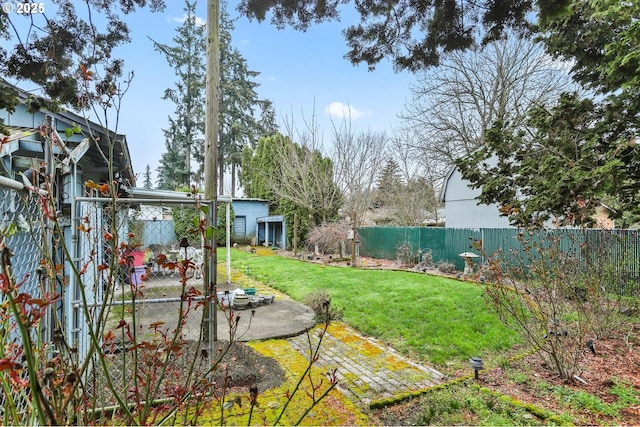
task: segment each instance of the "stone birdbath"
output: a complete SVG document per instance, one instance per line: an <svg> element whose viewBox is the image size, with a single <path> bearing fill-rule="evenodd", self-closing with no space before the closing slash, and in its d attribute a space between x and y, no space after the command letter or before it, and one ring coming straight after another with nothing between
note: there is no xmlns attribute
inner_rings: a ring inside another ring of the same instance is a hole
<svg viewBox="0 0 640 427"><path fill-rule="evenodd" d="M472 252L464 252L458 255L463 258L465 262L464 274L473 274L474 272L474 264L475 266L474 260L480 257L479 255Z"/></svg>

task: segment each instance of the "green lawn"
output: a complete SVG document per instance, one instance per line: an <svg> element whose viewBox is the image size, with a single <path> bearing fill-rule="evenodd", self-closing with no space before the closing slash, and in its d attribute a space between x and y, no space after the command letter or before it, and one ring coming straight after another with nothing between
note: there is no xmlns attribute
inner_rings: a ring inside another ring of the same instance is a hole
<svg viewBox="0 0 640 427"><path fill-rule="evenodd" d="M484 304L481 285L417 273L382 270L367 270L339 267L324 266L279 256L265 256L232 250L232 267L272 287L284 292L297 300L303 300L304 296L318 290L325 290L331 296L333 304L344 309L344 321L364 334L373 336L393 346L402 353L440 365L467 363L468 358L475 356L485 357L500 354L517 344L519 339L514 331L504 326ZM220 251L221 263L225 256L224 251Z"/></svg>

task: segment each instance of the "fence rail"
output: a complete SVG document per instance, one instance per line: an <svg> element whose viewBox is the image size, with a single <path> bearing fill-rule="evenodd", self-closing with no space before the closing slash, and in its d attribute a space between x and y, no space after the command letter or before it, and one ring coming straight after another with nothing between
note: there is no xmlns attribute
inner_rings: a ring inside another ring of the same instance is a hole
<svg viewBox="0 0 640 427"><path fill-rule="evenodd" d="M498 229L463 229L424 227L364 227L358 229L360 240L360 255L384 259L397 260L399 253L412 253L416 262L422 261L421 256L429 252L435 263L447 262L455 265L461 272L464 268L464 259L459 255L464 252L472 251L480 255L479 264L485 263L486 259L499 253L504 260L518 261L527 257L523 242L542 242L555 239L566 254L572 253L578 263L602 263L612 267L619 283L636 295L640 295L640 230L563 229L545 230L525 230L512 228Z"/></svg>

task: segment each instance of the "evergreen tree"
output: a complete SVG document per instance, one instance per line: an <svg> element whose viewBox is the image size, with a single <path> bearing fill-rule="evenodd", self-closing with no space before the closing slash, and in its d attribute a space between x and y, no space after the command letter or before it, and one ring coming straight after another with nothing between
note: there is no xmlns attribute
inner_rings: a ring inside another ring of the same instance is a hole
<svg viewBox="0 0 640 427"><path fill-rule="evenodd" d="M151 170L149 165L147 163L145 170L143 188L146 189L152 189Z"/></svg>
<svg viewBox="0 0 640 427"><path fill-rule="evenodd" d="M388 159L385 166L380 173L377 184L376 195L374 202L378 207L392 205L396 202L397 196L402 190L403 186L403 183L399 167L397 163L394 159Z"/></svg>
<svg viewBox="0 0 640 427"><path fill-rule="evenodd" d="M593 225L593 214L604 204L612 218L620 218L623 225L635 223L640 212L638 197L640 190L640 152L637 148L640 107L640 40L638 36L639 2L612 1L572 2L560 16L547 22L542 39L549 53L571 65L572 74L577 82L597 94L587 99L575 93L562 94L552 107L532 109L528 117L527 132L511 129L509 122L497 121L485 134L486 146L458 161L457 165L475 188L482 188L481 203L499 203L501 211L516 226L538 226L552 219L556 225Z"/></svg>
<svg viewBox="0 0 640 427"><path fill-rule="evenodd" d="M180 147L176 146L176 142L168 139L165 141L166 151L161 157L158 169L157 188L167 190L175 190L179 188L188 188L183 184L185 175L187 175L187 172L185 168L184 155Z"/></svg>
<svg viewBox="0 0 640 427"><path fill-rule="evenodd" d="M167 151L162 156L158 170L159 176L159 188L173 189L179 186L189 187L192 182L192 170L191 159L193 151L203 146L204 122L206 60L206 36L205 27L198 24L196 13L196 2L191 2L187 0L185 4L185 22L177 29L177 33L173 39L174 45L170 46L153 41L154 48L165 56L168 63L174 70L178 78L174 88L166 89L163 98L172 101L175 105L174 117L169 119L169 128L164 130Z"/></svg>
<svg viewBox="0 0 640 427"><path fill-rule="evenodd" d="M270 186L270 182L274 181L279 166L276 161L277 154L288 141L281 133L267 137L260 138L255 149L245 145L242 155L242 172L240 175L240 181L245 193L248 197L261 198L274 202L275 197L273 191ZM276 207L275 203L272 208Z"/></svg>
<svg viewBox="0 0 640 427"><path fill-rule="evenodd" d="M0 13L0 76L11 80L32 82L41 90L40 95L34 95L28 105L33 110L44 108L54 112L63 105L76 109L89 109L91 102L99 98L98 94L93 98L86 94L87 81L91 80L100 89L113 89L113 85L124 76L124 62L115 55L117 47L131 41L131 34L124 17L140 8L147 8L154 12L164 10L163 0L102 0L84 2L62 1L47 2L45 10L32 14L12 13ZM0 90L0 108L14 109L19 100L16 91L1 85ZM4 130L4 119L0 117L0 131ZM42 7L45 3L23 2ZM84 70L81 77L78 70Z"/></svg>
<svg viewBox="0 0 640 427"><path fill-rule="evenodd" d="M260 73L249 69L246 61L237 49L231 46L231 33L234 28L234 24L226 11L225 2L222 2L220 9L220 111L219 122L220 138L218 156L219 176L219 192L224 193L225 181L225 171L230 172L231 178L231 195L235 194L235 181L237 173L237 169L241 164L242 150L245 144L255 148L258 138L264 134L260 121L256 117L257 109L262 109L262 114L273 114L270 102L259 100L256 91L258 85L254 80ZM274 128L269 129L272 133Z"/></svg>
<svg viewBox="0 0 640 427"><path fill-rule="evenodd" d="M167 150L163 155L158 169L161 188L174 189L178 187L202 184L204 169L204 140L206 53L206 28L197 23L195 12L196 2L191 3L187 0L185 8L185 22L177 31L173 47L154 42L155 49L164 54L170 66L175 69L178 79L175 88L166 90L163 99L169 99L177 106L173 117L169 118L169 128L164 130ZM231 46L231 31L235 28L226 10L225 2L220 3L220 67L219 134L218 164L219 170L219 193L223 193L225 172L230 169L232 178L232 197L235 189L236 168L241 164L242 147L247 144L254 147L259 136L266 132L273 133L275 120L270 101L259 100L256 91L258 84L252 80L260 73L248 69L247 63L238 50ZM260 120L255 117L258 109Z"/></svg>
<svg viewBox="0 0 640 427"><path fill-rule="evenodd" d="M340 16L351 6L360 16L360 21L348 26L342 31L349 49L345 56L354 64L365 63L371 70L385 58L391 59L396 69L415 71L438 65L442 53L466 49L478 42L486 43L501 38L504 34L505 29L512 28L525 32L533 27L530 17L536 12L539 20L545 22L563 12L569 4L585 2L565 0L500 0L424 0L420 1L402 0L368 0L364 1L346 0L336 1L292 0L241 0L238 8L247 18L263 21L269 16L272 23L279 28L289 25L298 30L305 30L312 25L325 21L340 20Z"/></svg>
<svg viewBox="0 0 640 427"><path fill-rule="evenodd" d="M278 131L278 126L276 122L276 118L275 111L273 107L273 104L270 100L266 99L259 101L261 114L258 122L260 132L260 136L270 136L275 135Z"/></svg>

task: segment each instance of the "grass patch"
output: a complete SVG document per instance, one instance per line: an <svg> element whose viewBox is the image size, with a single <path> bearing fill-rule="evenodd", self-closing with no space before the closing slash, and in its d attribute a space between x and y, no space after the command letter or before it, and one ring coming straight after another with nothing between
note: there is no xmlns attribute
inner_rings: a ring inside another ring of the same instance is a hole
<svg viewBox="0 0 640 427"><path fill-rule="evenodd" d="M402 353L441 365L466 360L472 356L503 352L519 342L519 337L513 330L505 327L493 313L486 308L482 296L483 289L480 285L440 277L401 271L373 270L326 266L278 256L264 256L232 250L232 267L243 272L250 272L251 277L285 293L302 302L307 294L323 290L331 296L332 303L343 310L343 320L364 334L373 336L393 346Z"/></svg>
<svg viewBox="0 0 640 427"><path fill-rule="evenodd" d="M571 418L559 417L549 412L533 406L527 405L486 389L475 386L466 382L461 382L424 395L420 400L420 409L413 417L411 425L516 425L520 426L570 424Z"/></svg>
<svg viewBox="0 0 640 427"><path fill-rule="evenodd" d="M580 390L576 390L568 387L553 385L543 381L539 381L538 387L553 394L564 406L612 417L618 417L621 410L640 403L640 391L630 385L620 381L615 381L608 393L617 398L611 403L604 402L598 397L594 395Z"/></svg>

